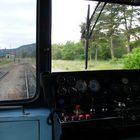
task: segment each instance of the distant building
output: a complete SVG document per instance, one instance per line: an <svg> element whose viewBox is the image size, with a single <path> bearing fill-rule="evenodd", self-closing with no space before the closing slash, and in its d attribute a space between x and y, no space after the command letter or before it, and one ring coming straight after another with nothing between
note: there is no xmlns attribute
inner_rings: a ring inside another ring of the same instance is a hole
<svg viewBox="0 0 140 140"><path fill-rule="evenodd" d="M9 59L14 59L16 56L16 54L12 53L7 53L6 52L5 57Z"/></svg>

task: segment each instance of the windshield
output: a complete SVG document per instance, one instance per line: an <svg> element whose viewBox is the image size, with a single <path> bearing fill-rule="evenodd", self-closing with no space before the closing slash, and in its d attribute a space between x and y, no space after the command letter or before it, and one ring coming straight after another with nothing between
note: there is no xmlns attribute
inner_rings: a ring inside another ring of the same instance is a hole
<svg viewBox="0 0 140 140"><path fill-rule="evenodd" d="M140 69L140 35L139 31L140 27L140 7L136 6L121 5L119 4L101 3L89 1L79 0L61 0L58 2L57 0L53 0L52 3L52 71L82 71L86 69L89 70L101 70Z"/></svg>
<svg viewBox="0 0 140 140"><path fill-rule="evenodd" d="M19 0L21 1L13 0L6 0L2 1L2 0L0 2L0 101L11 100L20 100L32 98L35 96L36 90L36 4L37 0Z"/></svg>

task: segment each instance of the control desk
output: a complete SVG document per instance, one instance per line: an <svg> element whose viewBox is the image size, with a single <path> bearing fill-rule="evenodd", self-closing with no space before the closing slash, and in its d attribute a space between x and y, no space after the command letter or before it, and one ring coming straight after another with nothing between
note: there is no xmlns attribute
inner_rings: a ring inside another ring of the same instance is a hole
<svg viewBox="0 0 140 140"><path fill-rule="evenodd" d="M122 70L120 71L115 70L113 71L95 71L73 72L59 72L50 74L50 79L49 81L51 86L50 91L52 95L52 107L57 115L57 123L59 123L61 127L61 131L62 137L69 137L71 140L74 137L88 139L88 136L92 136L99 137L96 139L100 139L106 137L109 139L120 139L132 137L139 137L140 125L140 76L139 71Z"/></svg>

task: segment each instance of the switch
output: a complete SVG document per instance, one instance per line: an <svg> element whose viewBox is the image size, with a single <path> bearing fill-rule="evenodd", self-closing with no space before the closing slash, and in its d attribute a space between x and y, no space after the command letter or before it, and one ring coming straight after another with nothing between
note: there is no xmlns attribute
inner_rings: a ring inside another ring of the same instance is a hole
<svg viewBox="0 0 140 140"><path fill-rule="evenodd" d="M93 115L95 114L95 109L93 108L90 109L90 114Z"/></svg>
<svg viewBox="0 0 140 140"><path fill-rule="evenodd" d="M85 117L86 120L90 118L90 114L86 114Z"/></svg>
<svg viewBox="0 0 140 140"><path fill-rule="evenodd" d="M83 120L84 118L84 117L81 113L78 117L79 120Z"/></svg>
<svg viewBox="0 0 140 140"><path fill-rule="evenodd" d="M73 121L77 120L77 116L76 115L72 115L71 117L71 121Z"/></svg>
<svg viewBox="0 0 140 140"><path fill-rule="evenodd" d="M64 116L64 121L66 121L64 122L69 121L70 117L69 119L69 116Z"/></svg>
<svg viewBox="0 0 140 140"><path fill-rule="evenodd" d="M109 110L106 108L102 108L101 112L102 111L103 112L107 112Z"/></svg>

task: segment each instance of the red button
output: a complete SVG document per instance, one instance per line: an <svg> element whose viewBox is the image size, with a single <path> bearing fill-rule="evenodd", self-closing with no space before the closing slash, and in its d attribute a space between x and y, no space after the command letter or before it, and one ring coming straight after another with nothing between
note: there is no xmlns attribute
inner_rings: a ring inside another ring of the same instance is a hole
<svg viewBox="0 0 140 140"><path fill-rule="evenodd" d="M86 115L86 119L90 118L90 114L86 114L85 117Z"/></svg>
<svg viewBox="0 0 140 140"><path fill-rule="evenodd" d="M83 115L82 114L78 116L80 121L82 118L83 120Z"/></svg>

